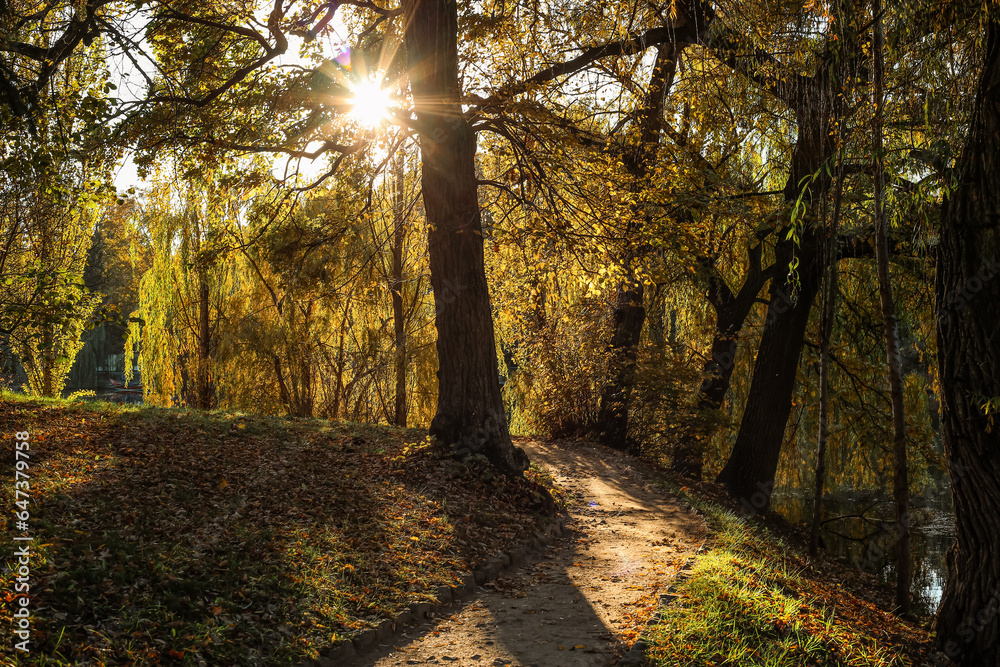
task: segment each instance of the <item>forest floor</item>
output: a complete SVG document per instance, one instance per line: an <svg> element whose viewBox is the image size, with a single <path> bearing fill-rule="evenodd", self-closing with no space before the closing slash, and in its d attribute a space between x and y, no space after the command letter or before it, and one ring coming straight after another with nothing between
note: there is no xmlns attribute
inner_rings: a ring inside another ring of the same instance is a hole
<svg viewBox="0 0 1000 667"><path fill-rule="evenodd" d="M454 586L552 521L551 506L539 489L548 480L532 471L528 483L504 480L482 463L460 464L433 447L425 431L358 424L112 404L28 399L8 394L0 396L0 533L31 539L28 565L30 637L28 654L14 649L15 578L22 563L9 547L0 558L0 663L4 665L173 665L197 667L236 665L296 665L387 621L413 604L434 603L442 587ZM15 456L15 433L27 431L29 448ZM15 512L29 515L23 527Z"/></svg>
<svg viewBox="0 0 1000 667"><path fill-rule="evenodd" d="M517 442L568 494L569 533L540 556L495 580L431 625L413 629L378 652L359 658L356 664L368 667L453 664L498 667L562 667L615 665L642 632L647 647L644 664L659 667L751 666L785 667L814 666L902 667L934 664L929 619L905 619L892 614L892 589L846 564L825 556L806 557L803 530L774 515L748 518L718 485L681 480L628 455L585 444L524 439ZM657 612L658 598L666 592L671 603Z"/></svg>
<svg viewBox="0 0 1000 667"><path fill-rule="evenodd" d="M613 664L638 637L664 593L707 536L704 521L673 498L651 488L641 472L642 463L618 452L577 443L521 440L516 443L525 449L532 461L543 465L568 495L569 533L539 557L495 580L430 627L415 629L377 654L364 657L357 664L390 667L401 665L516 665L526 667L577 667Z"/></svg>
<svg viewBox="0 0 1000 667"><path fill-rule="evenodd" d="M702 513L711 532L707 546L672 592L676 595L647 633L648 665L659 667L724 665L782 667L816 666L831 667L941 667L948 663L933 655L930 618L902 617L893 613L893 589L850 564L824 555L807 556L807 531L770 512L766 517L748 517L716 484L674 480L658 474L653 483L689 503Z"/></svg>
<svg viewBox="0 0 1000 667"><path fill-rule="evenodd" d="M172 665L198 667L237 665L297 665L394 619L410 605L436 602L441 588L462 583L474 572L516 547L552 520L543 485L563 506L569 529L544 552L493 581L429 626L415 627L374 654L360 656L366 665L556 666L613 664L637 638L672 583L675 599L648 632L649 658L657 665L872 665L923 665L930 650L927 620L905 621L887 612L886 591L845 564L805 557L795 527L745 519L714 485L683 483L633 458L582 443L520 440L534 463L528 483L505 480L480 463L462 464L439 452L419 429L97 403L34 400L0 395L0 457L10 465L0 476L0 530L10 536L30 535L30 654L14 651L15 579L21 564L10 548L0 559L0 665ZM13 433L28 432L29 456L16 456ZM29 499L16 494L17 471L30 478ZM26 531L14 513L30 513Z"/></svg>

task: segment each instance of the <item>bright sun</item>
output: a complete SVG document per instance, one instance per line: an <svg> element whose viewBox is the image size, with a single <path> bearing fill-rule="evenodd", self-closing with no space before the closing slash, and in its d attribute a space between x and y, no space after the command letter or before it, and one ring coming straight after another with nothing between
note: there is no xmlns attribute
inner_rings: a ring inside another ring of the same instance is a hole
<svg viewBox="0 0 1000 667"><path fill-rule="evenodd" d="M378 127L388 117L390 108L394 103L389 92L381 88L376 82L365 81L353 88L351 100L352 107L349 115L356 121L370 128Z"/></svg>

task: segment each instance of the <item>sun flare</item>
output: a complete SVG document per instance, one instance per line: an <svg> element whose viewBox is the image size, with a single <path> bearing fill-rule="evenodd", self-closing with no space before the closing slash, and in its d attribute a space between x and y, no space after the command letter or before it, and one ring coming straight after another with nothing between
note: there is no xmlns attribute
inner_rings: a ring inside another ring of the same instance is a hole
<svg viewBox="0 0 1000 667"><path fill-rule="evenodd" d="M351 99L351 110L349 114L355 121L370 128L377 127L389 117L389 108L394 104L389 92L382 89L376 82L366 81L354 87Z"/></svg>

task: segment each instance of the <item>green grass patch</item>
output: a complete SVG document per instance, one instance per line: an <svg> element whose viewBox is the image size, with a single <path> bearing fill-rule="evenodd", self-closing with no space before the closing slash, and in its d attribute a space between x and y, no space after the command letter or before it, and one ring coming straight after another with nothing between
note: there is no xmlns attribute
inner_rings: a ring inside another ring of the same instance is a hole
<svg viewBox="0 0 1000 667"><path fill-rule="evenodd" d="M93 403L29 400L0 396L0 429L6 471L0 477L1 529L14 535L14 431L30 431L30 534L35 538L31 563L31 654L16 653L11 630L16 562L8 548L0 561L0 625L6 639L0 646L0 663L7 665L293 665L400 612L408 603L431 600L437 587L452 584L544 523L542 494L537 482L512 482L439 454L421 431L357 424Z"/></svg>
<svg viewBox="0 0 1000 667"><path fill-rule="evenodd" d="M763 528L717 505L680 490L679 494L703 513L713 533L711 550L696 557L688 577L676 585L676 598L647 633L649 664L666 666L764 666L768 667L817 666L881 666L917 664L928 644L928 632L856 597L812 568L808 560Z"/></svg>

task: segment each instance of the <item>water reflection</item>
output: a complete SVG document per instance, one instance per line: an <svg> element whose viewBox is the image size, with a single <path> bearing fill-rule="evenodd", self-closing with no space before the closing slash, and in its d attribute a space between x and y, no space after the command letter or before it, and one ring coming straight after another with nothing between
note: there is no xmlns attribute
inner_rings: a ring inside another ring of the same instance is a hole
<svg viewBox="0 0 1000 667"><path fill-rule="evenodd" d="M824 521L821 535L825 550L830 555L852 563L861 569L874 574L883 582L893 582L896 539L894 528L894 506L887 497L875 493L846 491L826 495L824 499ZM914 568L913 593L914 611L933 614L941 598L946 573L945 556L954 541L954 519L950 491L929 493L913 499L911 510L911 542ZM779 489L772 499L772 507L791 522L809 524L812 518L812 495L800 490Z"/></svg>

